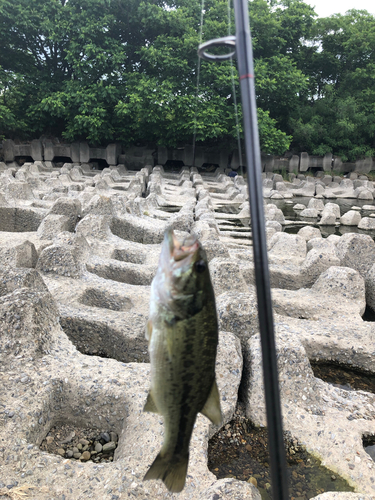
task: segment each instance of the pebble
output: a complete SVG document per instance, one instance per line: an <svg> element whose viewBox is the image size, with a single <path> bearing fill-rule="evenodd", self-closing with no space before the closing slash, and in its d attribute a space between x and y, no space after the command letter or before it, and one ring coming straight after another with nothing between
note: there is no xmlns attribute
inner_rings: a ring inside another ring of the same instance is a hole
<svg viewBox="0 0 375 500"><path fill-rule="evenodd" d="M89 451L84 451L81 456L80 459L80 460L85 461L89 460L91 457L91 455Z"/></svg>
<svg viewBox="0 0 375 500"><path fill-rule="evenodd" d="M103 445L103 452L108 452L114 450L116 447L116 443L112 441Z"/></svg>
<svg viewBox="0 0 375 500"><path fill-rule="evenodd" d="M257 479L254 477L250 477L248 481L247 482L254 485L256 488L257 486Z"/></svg>
<svg viewBox="0 0 375 500"><path fill-rule="evenodd" d="M100 438L104 440L107 444L108 443L111 441L110 435L106 432L104 432L100 434Z"/></svg>

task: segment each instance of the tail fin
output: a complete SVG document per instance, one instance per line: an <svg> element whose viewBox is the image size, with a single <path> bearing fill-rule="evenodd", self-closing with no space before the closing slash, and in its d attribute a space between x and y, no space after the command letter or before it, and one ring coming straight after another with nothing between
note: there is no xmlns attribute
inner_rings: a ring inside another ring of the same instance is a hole
<svg viewBox="0 0 375 500"><path fill-rule="evenodd" d="M168 456L164 457L159 453L148 471L142 480L157 479L162 479L169 491L176 493L181 492L184 487L185 483L188 465L189 455L183 457L179 456Z"/></svg>

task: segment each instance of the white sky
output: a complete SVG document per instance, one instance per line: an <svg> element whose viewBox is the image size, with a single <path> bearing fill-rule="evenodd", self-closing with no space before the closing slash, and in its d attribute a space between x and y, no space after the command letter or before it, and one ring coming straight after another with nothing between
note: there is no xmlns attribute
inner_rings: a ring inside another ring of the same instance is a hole
<svg viewBox="0 0 375 500"><path fill-rule="evenodd" d="M375 15L375 0L306 0L304 1L314 7L318 17L327 17L331 15L336 13L345 14L346 11L352 9L362 10L366 10L371 14Z"/></svg>

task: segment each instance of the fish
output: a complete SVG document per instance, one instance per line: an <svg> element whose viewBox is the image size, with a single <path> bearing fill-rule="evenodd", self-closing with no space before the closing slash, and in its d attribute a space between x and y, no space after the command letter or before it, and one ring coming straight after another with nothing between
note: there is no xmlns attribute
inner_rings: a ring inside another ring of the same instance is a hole
<svg viewBox="0 0 375 500"><path fill-rule="evenodd" d="M198 412L204 414L214 425L219 426L222 421L219 392L215 377L215 367L218 339L218 325L214 293L210 277L206 253L198 239L193 235L189 235L181 243L170 228L165 233L157 271L151 285L149 317L146 328L151 367L151 384L143 411L161 414L164 420L164 439L162 447L143 479L161 479L170 492L178 493L184 489L188 466L190 440Z"/></svg>

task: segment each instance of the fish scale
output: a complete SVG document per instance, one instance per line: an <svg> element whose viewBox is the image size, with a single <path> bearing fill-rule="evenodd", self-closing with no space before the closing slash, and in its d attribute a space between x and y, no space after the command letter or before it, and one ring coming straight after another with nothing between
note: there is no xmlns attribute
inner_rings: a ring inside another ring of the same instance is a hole
<svg viewBox="0 0 375 500"><path fill-rule="evenodd" d="M165 235L157 272L151 286L150 313L146 335L148 339L151 364L151 387L144 410L163 414L165 431L162 449L143 479L162 479L170 491L179 492L184 488L189 456L189 445L197 414L201 412L211 420L215 425L219 425L222 419L219 394L215 379L215 364L218 339L218 328L214 294L209 274L206 255L199 241L189 236L190 245L178 243L172 231L168 230Z"/></svg>

